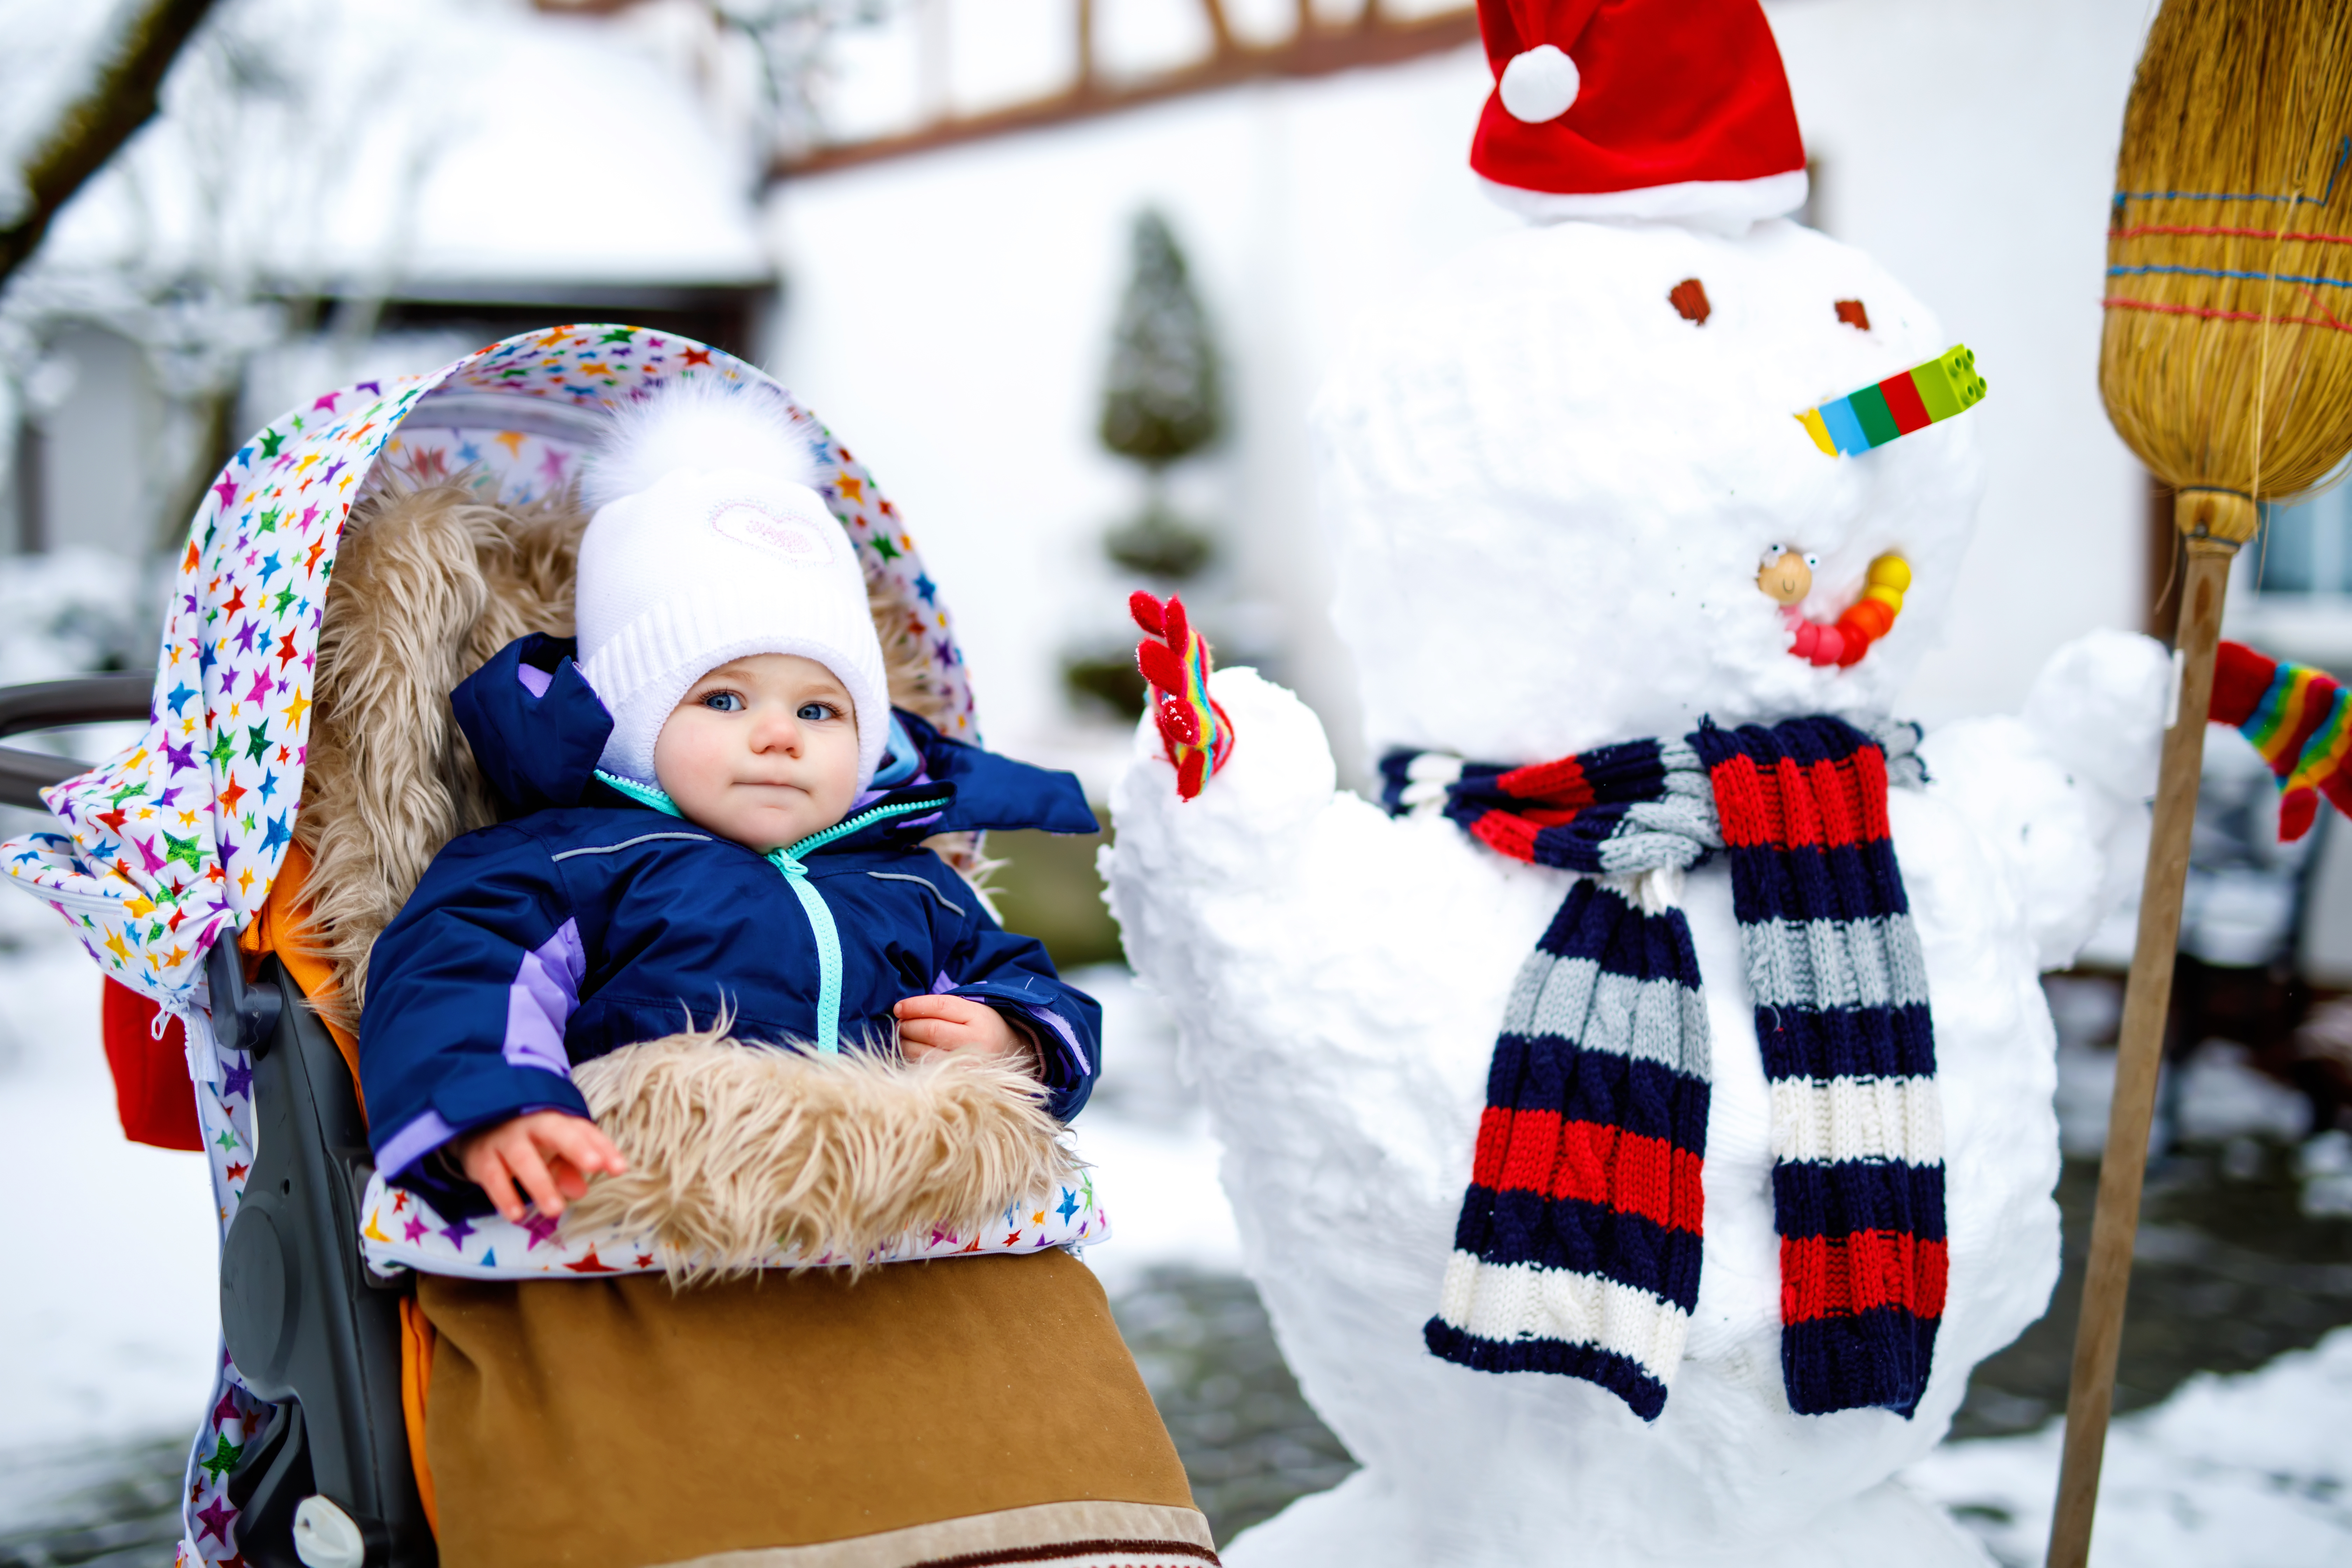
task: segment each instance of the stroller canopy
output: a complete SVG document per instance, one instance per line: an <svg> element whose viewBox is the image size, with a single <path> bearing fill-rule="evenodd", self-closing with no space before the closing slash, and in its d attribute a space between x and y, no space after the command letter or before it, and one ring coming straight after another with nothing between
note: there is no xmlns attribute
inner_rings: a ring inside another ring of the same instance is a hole
<svg viewBox="0 0 2352 1568"><path fill-rule="evenodd" d="M190 1006L205 953L215 938L240 930L265 901L290 842L302 787L317 645L339 539L352 505L388 475L422 484L457 478L502 502L523 503L571 484L604 425L603 413L677 380L712 379L780 402L819 451L825 499L855 543L869 581L905 609L929 649L951 707L941 728L958 739L978 742L970 689L949 616L898 515L848 450L759 368L694 341L624 325L572 325L506 339L424 376L359 382L274 420L233 455L194 517L167 613L148 726L137 745L43 795L67 831L37 833L0 846L10 879L64 916L107 974L179 1013Z"/></svg>

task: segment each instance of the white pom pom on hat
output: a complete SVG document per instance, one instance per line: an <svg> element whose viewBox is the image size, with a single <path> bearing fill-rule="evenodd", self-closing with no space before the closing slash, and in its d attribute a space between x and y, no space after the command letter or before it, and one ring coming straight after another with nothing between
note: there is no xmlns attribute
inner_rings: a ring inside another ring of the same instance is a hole
<svg viewBox="0 0 2352 1568"><path fill-rule="evenodd" d="M1497 92L1504 108L1517 120L1528 123L1539 123L1556 119L1573 105L1580 86L1580 75L1573 60L1559 47L1547 42L1511 58L1498 77Z"/></svg>
<svg viewBox="0 0 2352 1568"><path fill-rule="evenodd" d="M583 475L583 496L596 510L581 542L575 602L582 671L614 720L601 765L622 777L656 785L653 754L661 728L687 690L708 671L737 658L771 652L809 658L833 672L851 696L859 731L859 789L868 785L887 743L889 718L887 675L854 545L815 488L824 479L812 431L797 428L782 403L758 388L698 381L677 383L618 411Z"/></svg>
<svg viewBox="0 0 2352 1568"><path fill-rule="evenodd" d="M593 510L650 489L665 477L680 470L737 469L766 474L813 491L822 481L821 468L808 436L794 428L782 406L758 388L740 388L719 380L675 382L642 399L613 410L610 429L585 467L582 498Z"/></svg>

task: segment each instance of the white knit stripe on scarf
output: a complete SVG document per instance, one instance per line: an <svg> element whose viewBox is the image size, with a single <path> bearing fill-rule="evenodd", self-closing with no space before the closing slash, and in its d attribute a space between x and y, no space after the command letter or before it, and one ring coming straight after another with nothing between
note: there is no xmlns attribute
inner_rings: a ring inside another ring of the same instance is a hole
<svg viewBox="0 0 2352 1568"><path fill-rule="evenodd" d="M1915 1165L1937 1165L1944 1158L1944 1132L1937 1079L1931 1077L1838 1078L1826 1079L1784 1079L1771 1082L1771 1146L1776 1161L1831 1163L1861 1161L1895 1161Z"/></svg>
<svg viewBox="0 0 2352 1568"><path fill-rule="evenodd" d="M1627 1358L1661 1384L1668 1383L1684 1355L1689 1319L1679 1308L1648 1293L1603 1277L1524 1265L1496 1265L1458 1249L1449 1258L1437 1315L1454 1328L1502 1344L1533 1338L1595 1347Z"/></svg>

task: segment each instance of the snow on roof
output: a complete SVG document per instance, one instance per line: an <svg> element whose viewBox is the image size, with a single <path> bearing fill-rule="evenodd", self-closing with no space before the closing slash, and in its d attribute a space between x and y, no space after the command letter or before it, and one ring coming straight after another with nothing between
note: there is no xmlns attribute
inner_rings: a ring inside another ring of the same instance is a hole
<svg viewBox="0 0 2352 1568"><path fill-rule="evenodd" d="M514 5L426 0L394 8L355 0L237 0L226 21L242 30L245 57L227 64L213 38L194 45L165 88L166 111L65 210L45 250L49 266L248 273L289 292L383 292L459 283L468 294L523 284L761 284L775 274L755 219L758 167L745 118L694 79L702 66L682 29L691 7L651 5L617 18L559 18Z"/></svg>

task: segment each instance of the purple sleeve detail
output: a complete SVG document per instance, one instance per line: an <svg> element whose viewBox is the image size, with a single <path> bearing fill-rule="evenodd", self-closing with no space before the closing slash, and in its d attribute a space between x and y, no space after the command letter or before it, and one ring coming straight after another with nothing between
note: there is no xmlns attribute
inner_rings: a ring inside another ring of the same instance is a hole
<svg viewBox="0 0 2352 1568"><path fill-rule="evenodd" d="M551 685L551 674L527 664L519 664L517 670L520 682L534 699L543 698Z"/></svg>
<svg viewBox="0 0 2352 1568"><path fill-rule="evenodd" d="M568 1080L570 1063L564 1042L564 1026L578 1004L578 987L585 970L584 953L575 921L568 920L545 943L523 956L509 991L508 1019L502 1056L509 1065L550 1071Z"/></svg>
<svg viewBox="0 0 2352 1568"><path fill-rule="evenodd" d="M1093 1068L1072 1026L1057 1014L1047 1009L1024 1004L1023 1010L1041 1024L1052 1029L1064 1043L1071 1058L1076 1063L1081 1077L1092 1077Z"/></svg>
<svg viewBox="0 0 2352 1568"><path fill-rule="evenodd" d="M428 1110L419 1114L384 1142L378 1158L379 1171L387 1180L397 1180L415 1164L455 1136L455 1131L437 1111Z"/></svg>
<svg viewBox="0 0 2352 1568"><path fill-rule="evenodd" d="M436 1150L458 1135L440 1114L429 1110L421 1113L386 1142L380 1156L379 1170L387 1181L397 1181ZM550 1102L527 1104L517 1109L511 1116L517 1118L543 1110L555 1110L578 1115L572 1107Z"/></svg>

